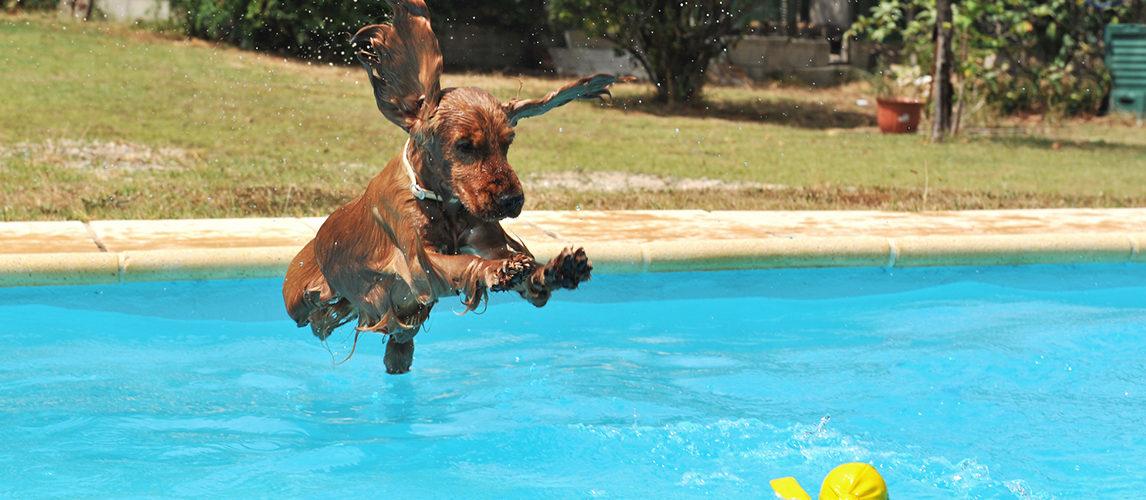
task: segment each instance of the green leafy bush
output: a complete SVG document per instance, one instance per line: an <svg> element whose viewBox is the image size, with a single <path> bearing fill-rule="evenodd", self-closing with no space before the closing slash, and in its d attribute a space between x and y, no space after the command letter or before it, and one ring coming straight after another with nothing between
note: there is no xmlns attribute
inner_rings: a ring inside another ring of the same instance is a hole
<svg viewBox="0 0 1146 500"><path fill-rule="evenodd" d="M953 5L954 23L953 49L957 92L972 110L985 107L1001 114L1024 113L1084 114L1097 112L1110 84L1110 77L1104 66L1103 28L1108 23L1146 21L1146 2L1130 0L1099 4L1084 0L964 0ZM884 0L854 24L849 34L874 42L904 40L903 54L915 57L916 63L925 68L931 68L934 49L931 35L935 24L935 0Z"/></svg>
<svg viewBox="0 0 1146 500"><path fill-rule="evenodd" d="M188 34L196 37L235 44L244 48L280 52L306 58L323 59L340 62L350 62L352 57L346 40L361 27L383 21L390 10L385 0L170 0L173 13L181 19Z"/></svg>
<svg viewBox="0 0 1146 500"><path fill-rule="evenodd" d="M0 1L0 5L3 5L5 9L10 12L19 11L41 11L54 10L58 4L58 0L7 0L5 1Z"/></svg>
<svg viewBox="0 0 1146 500"><path fill-rule="evenodd" d="M481 1L465 0L427 0L434 24L475 24L485 27L514 32L540 35L548 30L548 13L545 0L485 0Z"/></svg>
<svg viewBox="0 0 1146 500"><path fill-rule="evenodd" d="M556 21L585 31L592 36L603 36L619 51L631 54L647 72L657 91L656 101L663 103L695 103L706 81L706 72L710 61L741 38L750 22L761 17L764 3L756 0L667 1L663 0L553 0L550 5Z"/></svg>
<svg viewBox="0 0 1146 500"><path fill-rule="evenodd" d="M350 36L363 26L387 21L391 11L385 0L171 0L172 11L180 18L188 35L235 44L244 48L284 53L304 58L344 63L353 62L353 54L347 42ZM476 23L488 27L516 30L542 30L547 23L543 0L500 0L485 2L468 2L464 0L438 1L427 1L435 29L451 23Z"/></svg>

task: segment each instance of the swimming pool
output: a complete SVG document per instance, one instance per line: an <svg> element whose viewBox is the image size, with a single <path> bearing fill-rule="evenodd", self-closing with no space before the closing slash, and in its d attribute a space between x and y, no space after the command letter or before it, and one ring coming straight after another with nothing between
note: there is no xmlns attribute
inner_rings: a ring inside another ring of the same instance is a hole
<svg viewBox="0 0 1146 500"><path fill-rule="evenodd" d="M1140 494L1146 475L1146 265L1089 265L918 269L823 269L598 276L575 292L559 294L543 309L498 298L483 315L454 316L444 301L418 338L417 360L410 375L388 376L382 369L383 339L364 335L352 360L332 365L350 347L337 332L329 353L310 333L287 320L278 295L281 280L220 281L0 289L0 498L373 498L388 496L443 498L773 498L768 480L793 475L811 491L834 465L849 461L871 462L883 473L893 499L1128 498Z"/></svg>

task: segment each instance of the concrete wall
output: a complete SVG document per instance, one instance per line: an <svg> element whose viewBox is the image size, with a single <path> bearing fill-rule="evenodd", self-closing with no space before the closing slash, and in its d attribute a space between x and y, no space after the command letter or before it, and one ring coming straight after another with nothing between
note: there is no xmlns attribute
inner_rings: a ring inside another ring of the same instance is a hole
<svg viewBox="0 0 1146 500"><path fill-rule="evenodd" d="M607 40L587 37L582 31L568 31L564 33L566 47L550 47L548 51L557 73L569 76L583 76L599 73L608 73L620 76L633 76L643 80L648 80L648 74L636 59L630 54L617 55L611 43Z"/></svg>
<svg viewBox="0 0 1146 500"><path fill-rule="evenodd" d="M790 39L783 37L750 36L745 38L729 51L729 61L741 67L749 77L755 80L761 79L773 74L790 74L804 69L828 66L830 59L830 46L828 41L820 39Z"/></svg>
<svg viewBox="0 0 1146 500"><path fill-rule="evenodd" d="M617 56L613 49L567 48L552 47L548 49L556 70L560 74L570 76L585 76L597 73L608 73L620 76L634 76L643 80L648 80L647 74L641 65L630 55Z"/></svg>
<svg viewBox="0 0 1146 500"><path fill-rule="evenodd" d="M739 68L750 80L759 80L774 76L794 75L811 84L826 85L839 81L851 70L845 65L831 64L830 43L825 39L789 39L785 37L749 36L729 50L727 62ZM581 76L601 72L647 79L648 75L632 55L617 56L608 41L588 38L577 32L568 32L566 36L566 48L550 48L549 52L558 73L571 76ZM717 67L724 62L716 61Z"/></svg>
<svg viewBox="0 0 1146 500"><path fill-rule="evenodd" d="M147 20L163 20L171 17L169 3L165 0L95 0L95 8L109 19L120 21Z"/></svg>

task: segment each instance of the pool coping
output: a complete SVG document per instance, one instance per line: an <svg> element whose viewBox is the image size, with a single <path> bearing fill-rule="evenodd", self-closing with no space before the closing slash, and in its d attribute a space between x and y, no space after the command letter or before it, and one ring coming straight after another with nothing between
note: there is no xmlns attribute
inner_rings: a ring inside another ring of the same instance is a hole
<svg viewBox="0 0 1146 500"><path fill-rule="evenodd" d="M791 268L973 266L1049 264L1146 263L1146 209L1068 209L925 213L629 211L601 212L531 212L507 225L543 262L571 244L585 247L598 274ZM0 255L0 286L88 285L151 281L270 278L281 277L292 258L321 224L322 219L284 218L165 221L109 221L45 223L0 223ZM882 229L884 221L890 227L895 220L899 229Z"/></svg>

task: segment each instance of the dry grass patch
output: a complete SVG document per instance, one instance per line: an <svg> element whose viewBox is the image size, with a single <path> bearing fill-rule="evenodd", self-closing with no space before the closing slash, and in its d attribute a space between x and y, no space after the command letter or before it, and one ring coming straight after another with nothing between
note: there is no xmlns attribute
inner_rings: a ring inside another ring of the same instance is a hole
<svg viewBox="0 0 1146 500"><path fill-rule="evenodd" d="M527 193L527 210L648 210L652 209L751 210L863 210L920 211L1067 208L1121 208L1146 206L1146 197L1060 196L1013 192L970 192L947 190L925 191L919 188L851 187L813 186L809 187L717 189L651 191L638 190L622 191L533 190Z"/></svg>

